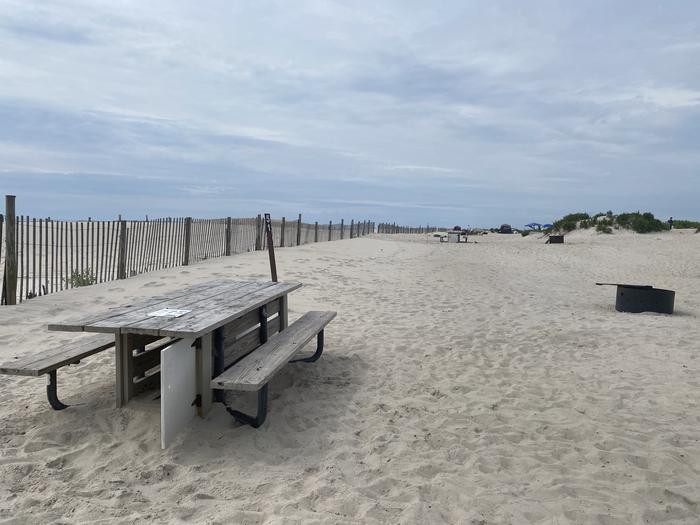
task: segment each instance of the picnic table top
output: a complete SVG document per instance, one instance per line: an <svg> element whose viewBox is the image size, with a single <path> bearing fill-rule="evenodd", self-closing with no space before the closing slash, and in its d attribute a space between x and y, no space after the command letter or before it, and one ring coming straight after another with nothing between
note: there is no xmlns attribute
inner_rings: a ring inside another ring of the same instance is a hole
<svg viewBox="0 0 700 525"><path fill-rule="evenodd" d="M128 305L112 308L83 317L49 324L47 329L59 331L79 331L124 334L139 334L163 337L200 337L256 309L301 287L301 283L289 282L216 280L198 284L140 300Z"/></svg>

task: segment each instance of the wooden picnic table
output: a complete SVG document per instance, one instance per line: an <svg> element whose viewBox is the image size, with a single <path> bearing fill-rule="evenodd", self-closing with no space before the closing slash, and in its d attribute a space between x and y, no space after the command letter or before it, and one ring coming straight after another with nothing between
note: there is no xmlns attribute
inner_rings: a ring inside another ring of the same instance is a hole
<svg viewBox="0 0 700 525"><path fill-rule="evenodd" d="M157 374L145 376L145 372L158 366L160 346L154 351L147 351L146 346L164 338L194 340L196 355L196 370L198 413L203 417L210 410L212 401L211 379L212 371L223 367L224 353L224 331L228 329L232 333L256 320L262 308L268 316L278 312L275 331L283 331L288 325L288 294L302 286L299 282L270 282L227 280L217 280L186 287L75 319L49 324L49 330L94 332L114 334L116 354L116 406L121 407L137 394L157 385L160 380Z"/></svg>

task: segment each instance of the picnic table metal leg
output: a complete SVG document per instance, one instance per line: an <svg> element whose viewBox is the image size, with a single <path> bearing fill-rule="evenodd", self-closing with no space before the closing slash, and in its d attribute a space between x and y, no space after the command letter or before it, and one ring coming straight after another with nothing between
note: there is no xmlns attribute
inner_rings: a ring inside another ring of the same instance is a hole
<svg viewBox="0 0 700 525"><path fill-rule="evenodd" d="M47 374L47 395L49 403L54 410L62 410L67 408L70 406L63 403L58 399L57 392L57 374L55 369Z"/></svg>
<svg viewBox="0 0 700 525"><path fill-rule="evenodd" d="M255 417L246 414L226 406L227 411L240 423L250 425L255 428L260 427L265 421L267 415L268 399L268 384L265 384L257 393L257 412Z"/></svg>
<svg viewBox="0 0 700 525"><path fill-rule="evenodd" d="M284 294L279 300L279 331L282 331L288 327L288 296Z"/></svg>
<svg viewBox="0 0 700 525"><path fill-rule="evenodd" d="M260 427L264 422L267 416L268 400L268 384L265 384L257 393L257 411L256 416L251 416L227 406L226 409L239 423L250 425L255 428ZM268 327L267 304L259 308L259 314L260 330L259 334L261 345L268 341Z"/></svg>
<svg viewBox="0 0 700 525"><path fill-rule="evenodd" d="M317 347L316 352L312 355L308 357L295 359L289 361L289 363L302 362L311 363L317 361L321 356L323 352L324 344L324 330L322 330L318 333L317 340Z"/></svg>
<svg viewBox="0 0 700 525"><path fill-rule="evenodd" d="M224 339L224 333L223 326L215 330L213 335L214 341L213 340L214 348L214 376L220 375L224 370L225 363L224 346L223 347ZM221 390L214 390L214 401L219 402L224 402L224 392Z"/></svg>

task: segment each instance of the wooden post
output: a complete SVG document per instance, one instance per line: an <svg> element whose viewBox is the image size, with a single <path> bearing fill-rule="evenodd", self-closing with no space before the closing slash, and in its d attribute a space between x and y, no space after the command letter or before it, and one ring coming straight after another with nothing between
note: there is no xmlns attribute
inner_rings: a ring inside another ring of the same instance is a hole
<svg viewBox="0 0 700 525"><path fill-rule="evenodd" d="M328 241L331 241L332 239L332 221L329 221L328 236Z"/></svg>
<svg viewBox="0 0 700 525"><path fill-rule="evenodd" d="M127 234L126 221L120 220L119 225L118 257L117 264L117 279L126 279L127 275L126 270L126 262Z"/></svg>
<svg viewBox="0 0 700 525"><path fill-rule="evenodd" d="M344 219L341 219L340 234L340 239L342 240L344 237Z"/></svg>
<svg viewBox="0 0 700 525"><path fill-rule="evenodd" d="M314 235L314 242L317 243L318 241L318 221L315 222Z"/></svg>
<svg viewBox="0 0 700 525"><path fill-rule="evenodd" d="M280 247L284 247L285 245L285 236L286 222L286 218L282 216L281 228L280 243Z"/></svg>
<svg viewBox="0 0 700 525"><path fill-rule="evenodd" d="M184 248L183 265L188 265L190 260L191 233L192 225L192 217L185 217L184 240Z"/></svg>
<svg viewBox="0 0 700 525"><path fill-rule="evenodd" d="M300 212L298 215L297 225L296 240L296 246L300 246L301 242L301 226L302 216Z"/></svg>
<svg viewBox="0 0 700 525"><path fill-rule="evenodd" d="M5 195L6 234L5 238L6 248L5 252L6 256L5 265L4 282L5 304L12 305L16 305L17 289L17 261L16 228L15 203L16 196L12 195Z"/></svg>
<svg viewBox="0 0 700 525"><path fill-rule="evenodd" d="M353 239L354 233L354 219L351 219L350 232L350 239Z"/></svg>
<svg viewBox="0 0 700 525"><path fill-rule="evenodd" d="M272 221L269 213L265 213L265 231L267 243L266 242L269 256L269 260L271 272L271 280L274 282L278 282L276 264L275 256L274 251L274 247L272 227Z"/></svg>
<svg viewBox="0 0 700 525"><path fill-rule="evenodd" d="M258 214L256 220L256 228L255 247L255 251L259 251L262 250L262 219L261 214Z"/></svg>
<svg viewBox="0 0 700 525"><path fill-rule="evenodd" d="M225 236L226 234L225 243L225 255L230 257L231 253L231 245L232 221L231 217L226 217L226 229Z"/></svg>

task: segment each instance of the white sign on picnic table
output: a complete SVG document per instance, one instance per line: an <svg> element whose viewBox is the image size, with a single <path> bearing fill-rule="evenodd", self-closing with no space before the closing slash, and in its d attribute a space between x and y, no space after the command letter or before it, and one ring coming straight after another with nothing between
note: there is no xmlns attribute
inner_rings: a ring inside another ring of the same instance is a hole
<svg viewBox="0 0 700 525"><path fill-rule="evenodd" d="M190 312L191 310L182 309L178 309L164 308L165 309L158 310L147 314L148 316L153 317L179 317L184 315Z"/></svg>

